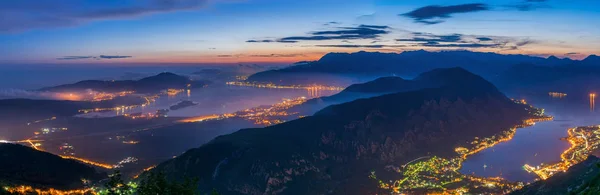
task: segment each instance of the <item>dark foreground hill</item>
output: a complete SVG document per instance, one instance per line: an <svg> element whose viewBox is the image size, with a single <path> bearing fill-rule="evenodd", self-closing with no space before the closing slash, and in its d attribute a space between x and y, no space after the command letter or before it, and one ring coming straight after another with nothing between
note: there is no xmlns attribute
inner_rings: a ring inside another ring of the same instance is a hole
<svg viewBox="0 0 600 195"><path fill-rule="evenodd" d="M0 143L0 183L7 185L30 185L42 188L52 188L65 190L83 188L82 179L96 181L107 176L99 173L93 168L85 165L73 160L68 160L52 154L40 151L24 146L13 144Z"/></svg>
<svg viewBox="0 0 600 195"><path fill-rule="evenodd" d="M249 77L247 81L256 82L269 82L281 84L327 84L326 76L340 76L344 75L352 77L377 76L401 75L412 76L431 69L438 68L461 67L490 79L514 65L525 63L544 66L548 66L578 64L591 64L598 60L592 56L586 61L577 61L569 59L561 59L554 57L545 58L523 55L506 55L494 53L488 53L465 51L452 51L430 52L422 50L417 51L407 51L400 53L361 52L353 53L331 53L327 54L317 61L302 64L276 70L271 70L257 73Z"/></svg>
<svg viewBox="0 0 600 195"><path fill-rule="evenodd" d="M511 195L564 195L568 194L575 195L595 195L600 194L600 159L595 156L590 156L587 160L571 167L567 172L558 174L542 181L538 181L510 194Z"/></svg>
<svg viewBox="0 0 600 195"><path fill-rule="evenodd" d="M187 77L168 72L164 72L154 76L143 78L139 80L101 81L103 80L89 80L81 81L76 83L44 88L40 89L40 91L67 92L89 90L106 92L135 91L141 93L154 93L171 88L178 89L193 88L202 87L209 83L206 81L196 81L192 80Z"/></svg>
<svg viewBox="0 0 600 195"><path fill-rule="evenodd" d="M312 116L264 128L243 129L229 135L221 136L198 148L190 150L178 157L161 164L152 171L164 171L170 178L199 177L201 191L215 189L224 194L371 194L378 193L377 183L368 178L370 171L377 171L378 177L383 180L394 180L397 173L386 170L385 166L402 164L424 155L434 155L444 157L456 156L454 148L471 140L475 137L485 137L494 135L522 122L529 115L522 105L516 104L501 93L491 84L480 77L467 72L454 69L442 69L435 72L438 81L461 83L460 87L453 85L384 95L367 99L362 99L328 107Z"/></svg>

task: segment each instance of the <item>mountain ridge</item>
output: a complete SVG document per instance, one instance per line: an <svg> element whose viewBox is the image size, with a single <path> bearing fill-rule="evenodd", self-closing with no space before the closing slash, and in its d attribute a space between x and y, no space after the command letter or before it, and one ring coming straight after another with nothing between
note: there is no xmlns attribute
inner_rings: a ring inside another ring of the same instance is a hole
<svg viewBox="0 0 600 195"><path fill-rule="evenodd" d="M178 157L160 164L153 171L163 171L174 179L183 176L199 177L200 181L200 191L215 188L220 192L232 194L359 194L383 192L368 176L371 171L378 171L378 177L391 180L396 173L386 171L385 166L404 163L423 155L453 156L457 155L453 148L466 142L476 136L484 137L493 135L522 122L528 115L523 106L515 103L502 94L484 79L476 81L487 84L475 84L473 89L469 90L470 85L464 85L460 91L457 87L447 86L388 94L330 106L311 116L264 128L243 129L231 134L220 136L198 148L192 149Z"/></svg>
<svg viewBox="0 0 600 195"><path fill-rule="evenodd" d="M107 92L136 91L136 92L145 93L157 92L171 88L179 89L203 87L209 81L193 81L187 77L168 72L164 72L153 76L147 77L137 80L119 80L117 81L113 80L109 81L99 80L85 80L74 83L42 88L37 91L65 92L89 90Z"/></svg>
<svg viewBox="0 0 600 195"><path fill-rule="evenodd" d="M78 189L84 187L82 183L82 179L88 179L93 181L97 181L107 176L99 173L93 168L73 160L65 159L55 155L37 150L21 145L5 143L0 143L0 183L15 185L33 185L37 187L61 189L61 190Z"/></svg>
<svg viewBox="0 0 600 195"><path fill-rule="evenodd" d="M456 51L445 51L433 52L421 50L399 52L397 53L367 52L363 51L352 53L327 53L317 61L285 68L260 72L250 76L248 82L270 82L280 84L314 84L312 82L323 84L327 83L325 79L320 78L314 75L339 76L366 76L415 75L428 70L438 68L462 67L470 71L483 76L489 78L505 70L511 66L516 64L525 63L547 66L581 64L582 61L573 60L569 58L557 59L559 58L547 58L517 54L501 54L490 52L476 52L460 50ZM316 78L313 80L302 78L308 76Z"/></svg>

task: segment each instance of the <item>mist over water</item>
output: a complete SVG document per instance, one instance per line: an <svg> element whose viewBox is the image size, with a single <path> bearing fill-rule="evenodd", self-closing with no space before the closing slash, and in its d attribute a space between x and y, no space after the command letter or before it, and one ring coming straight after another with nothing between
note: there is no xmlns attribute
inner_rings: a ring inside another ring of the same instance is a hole
<svg viewBox="0 0 600 195"><path fill-rule="evenodd" d="M6 65L0 66L0 89L18 89L31 90L51 86L72 83L84 80L120 80L139 79L147 76L151 76L163 72L171 72L184 75L191 75L193 72L209 68L229 68L235 65L191 65L155 66L133 65L122 66L112 65L88 65L67 64L65 65L29 65L25 66L13 65Z"/></svg>

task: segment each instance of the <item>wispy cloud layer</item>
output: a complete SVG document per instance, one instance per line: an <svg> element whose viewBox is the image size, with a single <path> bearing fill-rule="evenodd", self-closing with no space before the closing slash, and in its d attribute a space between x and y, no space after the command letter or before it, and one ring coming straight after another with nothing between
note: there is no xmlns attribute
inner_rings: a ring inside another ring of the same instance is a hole
<svg viewBox="0 0 600 195"><path fill-rule="evenodd" d="M81 25L92 21L113 19L130 18L159 13L186 10L198 9L207 4L209 0L121 0L117 3L106 1L98 3L93 1L75 0L4 0L0 2L0 33L5 32L16 32L25 31L33 29L63 27Z"/></svg>
<svg viewBox="0 0 600 195"><path fill-rule="evenodd" d="M405 16L411 18L416 22L426 24L435 24L440 23L445 21L441 19L444 19L452 17L452 15L460 13L467 13L471 12L484 11L489 9L486 4L478 3L473 3L469 4L464 4L448 6L432 5L419 8L407 13L400 15Z"/></svg>
<svg viewBox="0 0 600 195"><path fill-rule="evenodd" d="M289 43L294 43L302 41L314 41L337 40L344 40L367 39L374 39L389 33L388 29L390 29L390 26L368 25L360 25L356 27L341 27L331 30L310 32L308 36L295 36L285 37L273 40L269 39L259 40L251 40L245 41L251 43L268 43L272 42Z"/></svg>
<svg viewBox="0 0 600 195"><path fill-rule="evenodd" d="M407 13L401 14L399 15L413 19L415 23L420 23L429 25L436 24L444 22L451 17L456 14L475 12L494 10L495 7L506 8L503 10L508 10L529 11L534 10L540 8L549 7L544 3L548 0L523 0L516 3L504 5L500 5L492 6L487 4L481 3L473 3L454 5L445 6L439 5L432 5L421 7Z"/></svg>
<svg viewBox="0 0 600 195"><path fill-rule="evenodd" d="M118 59L127 58L131 58L134 56L129 56L111 55L100 55L98 56L65 56L57 58L55 59L60 60L72 60L91 59L100 60L103 59Z"/></svg>
<svg viewBox="0 0 600 195"><path fill-rule="evenodd" d="M395 39L398 42L404 44L410 44L410 46L417 47L444 48L488 48L504 50L516 50L524 46L535 43L536 41L525 38L520 38L500 36L492 36L470 35L458 34L438 35L430 33L420 32L412 32L410 38Z"/></svg>

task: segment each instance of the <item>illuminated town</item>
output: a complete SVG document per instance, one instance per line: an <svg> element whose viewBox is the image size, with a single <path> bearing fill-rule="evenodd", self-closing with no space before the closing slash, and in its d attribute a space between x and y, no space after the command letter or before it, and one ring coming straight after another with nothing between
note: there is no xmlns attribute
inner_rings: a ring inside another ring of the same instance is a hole
<svg viewBox="0 0 600 195"><path fill-rule="evenodd" d="M227 85L237 86L252 87L261 88L284 89L306 89L311 98L312 97L316 97L320 96L320 91L341 91L345 89L344 87L329 86L315 85L278 85L271 83L259 83L251 82L237 81L233 81L231 82L226 82Z"/></svg>
<svg viewBox="0 0 600 195"><path fill-rule="evenodd" d="M97 92L90 92L90 95L92 95L91 101L100 101L111 100L117 97L121 97L133 94L135 92L133 91L124 91L115 93Z"/></svg>
<svg viewBox="0 0 600 195"><path fill-rule="evenodd" d="M258 125L262 125L267 126L282 123L286 121L281 117L286 117L296 115L299 113L290 113L286 111L293 106L299 105L307 101L307 97L301 97L293 99L285 99L281 102L272 105L267 107L261 106L243 110L238 112L219 115L208 115L196 117L185 119L178 121L183 123L196 122L201 122L209 120L218 120L235 117L239 117L253 122Z"/></svg>
<svg viewBox="0 0 600 195"><path fill-rule="evenodd" d="M525 185L521 182L511 182L499 177L493 177L489 178L466 175L459 172L463 162L470 156L499 143L508 141L512 139L517 129L529 126L535 125L536 122L553 120L553 117L545 115L543 109L538 109L530 106L527 108L534 118L528 119L522 123L499 134L490 137L484 138L475 137L468 145L455 148L457 156L451 159L447 159L435 156L425 156L414 159L403 165L394 168L395 171L401 175L400 179L393 181L387 182L377 179L376 173L373 171L369 177L376 180L379 184L380 188L388 190L395 194L460 194L471 193L478 194L482 193L487 194L505 194L523 187ZM513 100L517 103L526 104L526 100Z"/></svg>
<svg viewBox="0 0 600 195"><path fill-rule="evenodd" d="M550 92L548 93L550 97L557 98L561 99L567 96L567 94L566 93L554 92Z"/></svg>
<svg viewBox="0 0 600 195"><path fill-rule="evenodd" d="M566 172L568 168L587 159L590 154L600 146L600 125L596 126L578 127L568 129L568 136L566 139L572 146L561 154L561 161L557 163L544 165L544 164L536 166L524 165L523 167L526 171L537 174L540 179L544 180L559 172Z"/></svg>
<svg viewBox="0 0 600 195"><path fill-rule="evenodd" d="M30 186L19 186L15 187L4 187L4 190L12 194L20 194L27 195L25 194L47 195L95 195L97 194L94 190L93 188L89 188L76 190L59 190L51 188L47 189L40 189L34 188Z"/></svg>

